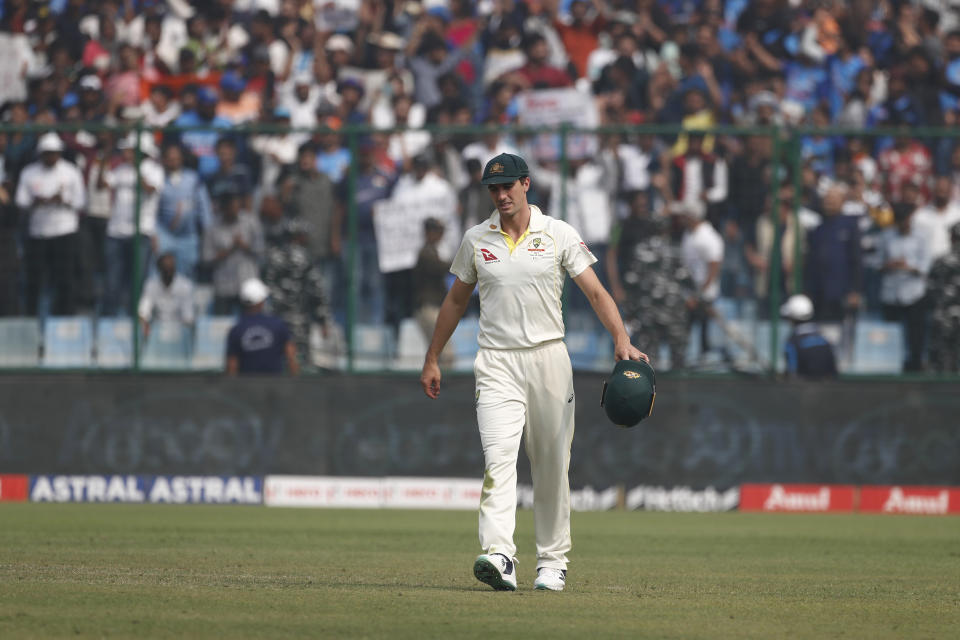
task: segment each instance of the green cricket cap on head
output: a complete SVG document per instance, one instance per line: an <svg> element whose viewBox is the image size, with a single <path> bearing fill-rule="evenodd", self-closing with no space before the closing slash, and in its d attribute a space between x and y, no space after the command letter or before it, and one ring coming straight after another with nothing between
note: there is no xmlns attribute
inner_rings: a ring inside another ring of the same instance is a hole
<svg viewBox="0 0 960 640"><path fill-rule="evenodd" d="M626 428L632 427L651 415L656 394L655 371L646 361L622 360L617 363L609 380L604 383L601 405L609 418L615 425Z"/></svg>
<svg viewBox="0 0 960 640"><path fill-rule="evenodd" d="M508 184L513 182L520 178L529 176L529 170L525 161L519 156L507 153L502 153L491 159L486 165L484 169L481 181L483 185L498 184Z"/></svg>

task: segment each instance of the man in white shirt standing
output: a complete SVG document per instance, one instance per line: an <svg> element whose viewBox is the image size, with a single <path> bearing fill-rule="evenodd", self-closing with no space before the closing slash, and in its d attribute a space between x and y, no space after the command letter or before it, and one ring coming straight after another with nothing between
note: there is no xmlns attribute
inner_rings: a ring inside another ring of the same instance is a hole
<svg viewBox="0 0 960 640"><path fill-rule="evenodd" d="M905 356L903 372L920 372L923 368L923 355L927 324L925 298L927 274L932 264L929 241L911 222L917 215L910 204L896 202L893 206L895 226L884 230L881 236L880 247L883 269L880 296L885 321L902 323L904 332Z"/></svg>
<svg viewBox="0 0 960 640"><path fill-rule="evenodd" d="M701 335L701 354L708 352L711 348L708 332L710 319L716 313L713 303L719 297L720 287L720 271L724 253L723 239L710 222L706 220L706 203L694 201L682 204L678 211L685 230L682 241L682 253L684 264L697 289L697 295L688 302L691 313L691 323L699 323Z"/></svg>
<svg viewBox="0 0 960 640"><path fill-rule="evenodd" d="M949 253L951 249L950 234L951 227L960 222L960 203L952 199L952 192L953 186L951 178L947 176L939 176L934 183L932 202L918 209L913 217L912 226L917 233L926 238L931 262Z"/></svg>
<svg viewBox="0 0 960 640"><path fill-rule="evenodd" d="M74 279L76 268L78 243L79 213L85 203L85 189L82 174L76 166L61 157L65 145L56 133L51 132L40 136L37 147L40 159L26 167L22 173L16 194L16 203L28 216L28 239L26 249L26 298L28 315L37 315L39 296L46 285L52 290L51 313L58 316L74 315L76 307Z"/></svg>
<svg viewBox="0 0 960 640"><path fill-rule="evenodd" d="M648 358L631 344L616 305L591 268L596 259L571 225L543 214L538 207L528 204L529 170L522 157L505 153L494 157L486 165L482 178L496 209L486 221L467 230L450 270L456 277L441 306L421 375L422 390L433 400L439 396L441 376L438 358L467 308L473 289L480 286L479 350L475 361L477 418L485 462L484 480L479 511L479 537L483 552L474 563L474 576L497 590L517 590L515 533L517 462L522 436L530 462L534 488L534 515L537 556L536 589L558 591L565 587L567 552L571 549L568 469L574 428L574 391L570 359L565 346L561 299L564 280L568 273L589 300L598 317L613 337L615 360Z"/></svg>
<svg viewBox="0 0 960 640"><path fill-rule="evenodd" d="M132 133L118 143L122 156L122 163L106 172L102 179L112 192L112 208L106 231L107 235L105 248L107 273L103 313L107 317L130 311L131 290L134 274L135 250L139 252L139 284L145 280L153 253L156 249L156 217L160 191L164 181L164 170L156 160L158 151L150 133L142 133L140 139L140 147L143 155L140 162L140 184L137 183L137 170L135 164L136 134ZM138 188L140 193L139 226L137 222L136 194Z"/></svg>

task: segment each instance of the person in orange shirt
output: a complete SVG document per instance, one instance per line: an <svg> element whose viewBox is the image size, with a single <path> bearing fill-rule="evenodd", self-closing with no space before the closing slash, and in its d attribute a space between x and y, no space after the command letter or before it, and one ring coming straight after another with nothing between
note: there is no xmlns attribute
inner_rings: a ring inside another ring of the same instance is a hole
<svg viewBox="0 0 960 640"><path fill-rule="evenodd" d="M575 69L578 78L587 77L587 61L591 52L599 47L599 34L605 28L606 24L602 3L598 0L573 0L569 8L570 15L569 20L561 20L558 16L558 0L548 0L544 3L553 20L553 25L563 43L570 61ZM588 16L590 3L594 8L595 12L592 16Z"/></svg>

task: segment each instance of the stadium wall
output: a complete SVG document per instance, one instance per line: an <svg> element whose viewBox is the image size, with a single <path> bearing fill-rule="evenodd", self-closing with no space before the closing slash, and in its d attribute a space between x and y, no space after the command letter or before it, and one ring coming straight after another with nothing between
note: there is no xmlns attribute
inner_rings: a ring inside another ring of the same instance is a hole
<svg viewBox="0 0 960 640"><path fill-rule="evenodd" d="M0 378L0 474L263 477L271 474L346 477L481 477L482 456L474 421L472 376L448 376L440 401L426 400L416 379L408 376L332 376L292 379L229 379L217 376L34 376ZM577 374L577 426L571 470L573 488L625 486L715 488L720 491L746 483L960 486L960 395L951 384L888 382L842 382L820 385L739 379L661 379L654 417L629 431L611 426L598 406L601 375ZM521 481L530 478L521 455Z"/></svg>

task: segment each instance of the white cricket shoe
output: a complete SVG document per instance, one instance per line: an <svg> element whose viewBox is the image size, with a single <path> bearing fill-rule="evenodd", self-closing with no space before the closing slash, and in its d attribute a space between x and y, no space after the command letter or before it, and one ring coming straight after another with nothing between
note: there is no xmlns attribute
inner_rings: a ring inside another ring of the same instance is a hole
<svg viewBox="0 0 960 640"><path fill-rule="evenodd" d="M515 561L500 553L484 554L477 557L474 566L474 575L479 580L499 591L515 591L517 587L517 581L515 571Z"/></svg>
<svg viewBox="0 0 960 640"><path fill-rule="evenodd" d="M562 591L565 586L565 582L566 570L547 567L542 567L538 569L538 575L534 582L534 589L541 590Z"/></svg>

